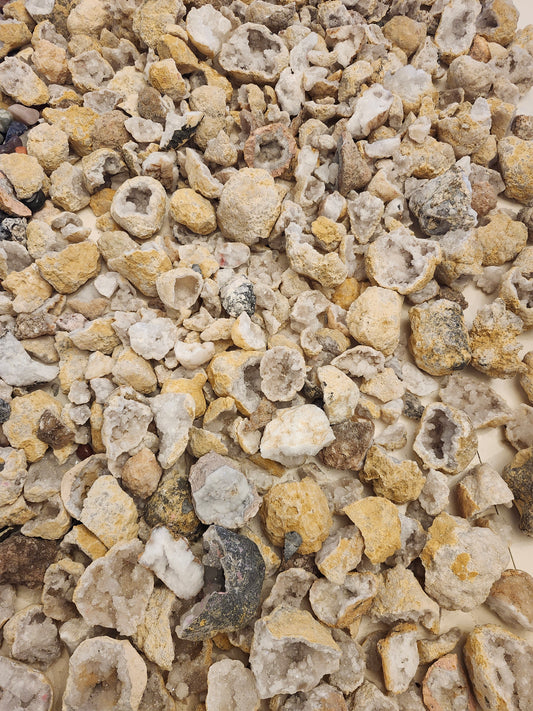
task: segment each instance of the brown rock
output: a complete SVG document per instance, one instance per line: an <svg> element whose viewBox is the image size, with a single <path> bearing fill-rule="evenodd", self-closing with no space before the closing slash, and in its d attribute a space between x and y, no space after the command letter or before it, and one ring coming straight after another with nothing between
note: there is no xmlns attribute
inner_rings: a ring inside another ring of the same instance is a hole
<svg viewBox="0 0 533 711"><path fill-rule="evenodd" d="M361 190L369 183L372 177L372 171L362 152L347 131L344 131L339 139L337 146L339 169L337 181L338 189L341 195L345 195L352 190Z"/></svg>
<svg viewBox="0 0 533 711"><path fill-rule="evenodd" d="M259 127L251 133L244 145L244 159L249 168L265 168L274 178L290 173L297 151L297 144L292 134L280 123L274 123Z"/></svg>
<svg viewBox="0 0 533 711"><path fill-rule="evenodd" d="M363 419L351 419L331 427L335 436L335 441L321 450L319 454L320 459L328 466L338 469L348 469L354 471L358 471L362 468L363 462L374 435L374 425L371 420Z"/></svg>
<svg viewBox="0 0 533 711"><path fill-rule="evenodd" d="M406 16L402 15L398 15L391 18L383 27L383 35L388 39L405 52L408 57L413 54L424 40L427 32L427 28L425 24L421 22L417 22Z"/></svg>
<svg viewBox="0 0 533 711"><path fill-rule="evenodd" d="M194 537L201 530L202 526L194 511L188 479L186 476L182 476L176 471L170 469L165 475L154 493L147 502L144 513L144 517L149 526L154 527L162 524L176 536Z"/></svg>
<svg viewBox="0 0 533 711"><path fill-rule="evenodd" d="M14 533L6 539L0 542L0 584L6 584L25 585L31 588L42 586L46 569L54 560L57 549L57 542L35 538L29 538L18 533Z"/></svg>
<svg viewBox="0 0 533 711"><path fill-rule="evenodd" d="M162 471L153 452L145 447L136 454L128 459L123 468L122 473L122 482L132 493L142 498L146 498L152 495L156 489L160 479Z"/></svg>
<svg viewBox="0 0 533 711"><path fill-rule="evenodd" d="M510 463L504 469L502 473L502 477L512 491L515 498L514 503L520 515L520 529L529 536L533 536L533 448L528 448L518 452Z"/></svg>
<svg viewBox="0 0 533 711"><path fill-rule="evenodd" d="M3 426L4 433L13 447L23 449L29 462L33 462L42 459L49 445L36 437L41 416L47 410L59 417L60 409L59 402L43 390L36 390L26 395L15 397L11 402L11 415L9 419Z"/></svg>
<svg viewBox="0 0 533 711"><path fill-rule="evenodd" d="M494 583L486 602L489 607L503 620L508 624L522 629L533 630L533 577L525 571L514 569L510 569L503 572L501 578Z"/></svg>
<svg viewBox="0 0 533 711"><path fill-rule="evenodd" d="M36 434L37 438L49 445L54 449L60 449L74 440L74 432L64 425L58 417L50 410L45 410L40 417Z"/></svg>

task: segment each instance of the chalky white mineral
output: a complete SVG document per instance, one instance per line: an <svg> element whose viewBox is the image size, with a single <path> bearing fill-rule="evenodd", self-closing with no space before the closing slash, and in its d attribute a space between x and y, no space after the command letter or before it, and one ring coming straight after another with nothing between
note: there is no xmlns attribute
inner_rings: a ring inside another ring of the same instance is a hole
<svg viewBox="0 0 533 711"><path fill-rule="evenodd" d="M307 404L282 410L277 415L265 428L261 442L260 449L262 456L289 466L303 462L307 456L313 456L326 446L334 441L335 437L331 428L327 417L323 410L314 405Z"/></svg>

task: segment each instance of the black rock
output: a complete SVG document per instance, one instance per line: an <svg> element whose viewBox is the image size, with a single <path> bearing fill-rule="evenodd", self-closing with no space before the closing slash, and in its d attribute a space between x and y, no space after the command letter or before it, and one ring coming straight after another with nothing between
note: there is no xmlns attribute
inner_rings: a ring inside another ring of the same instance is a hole
<svg viewBox="0 0 533 711"><path fill-rule="evenodd" d="M7 154L15 152L15 148L23 145L21 140L19 136L14 136L9 139L0 145L0 154Z"/></svg>
<svg viewBox="0 0 533 711"><path fill-rule="evenodd" d="M224 590L209 593L182 616L176 632L181 639L197 641L209 639L219 633L226 633L241 629L254 619L258 609L265 572L264 560L256 544L248 538L220 526L209 526L203 538L204 544L207 551L203 561L205 566L222 569L225 583Z"/></svg>
<svg viewBox="0 0 533 711"><path fill-rule="evenodd" d="M533 537L533 448L528 448L520 451L516 454L511 463L504 468L501 475L511 490L514 496L514 504L520 516L519 528L527 535Z"/></svg>
<svg viewBox="0 0 533 711"><path fill-rule="evenodd" d="M29 130L29 127L25 124L21 122L13 120L10 124L7 130L5 135L4 142L8 142L12 138L21 136Z"/></svg>
<svg viewBox="0 0 533 711"><path fill-rule="evenodd" d="M245 277L241 275L228 282L221 290L220 294L222 306L229 316L236 318L243 312L246 312L250 317L255 313L256 299L252 283Z"/></svg>
<svg viewBox="0 0 533 711"><path fill-rule="evenodd" d="M32 213L39 211L43 207L46 200L46 196L42 190L38 190L38 191L28 198L20 201L33 212Z"/></svg>
<svg viewBox="0 0 533 711"><path fill-rule="evenodd" d="M403 398L404 404L402 414L411 419L416 420L420 420L423 414L424 410L424 406L418 397L408 391L406 391Z"/></svg>
<svg viewBox="0 0 533 711"><path fill-rule="evenodd" d="M4 400L0 398L0 424L2 424L8 420L11 414L11 407L9 403Z"/></svg>

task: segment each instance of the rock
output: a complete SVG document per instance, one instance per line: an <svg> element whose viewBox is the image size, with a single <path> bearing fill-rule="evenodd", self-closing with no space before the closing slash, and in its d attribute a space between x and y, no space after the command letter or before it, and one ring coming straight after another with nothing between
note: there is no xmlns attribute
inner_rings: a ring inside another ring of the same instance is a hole
<svg viewBox="0 0 533 711"><path fill-rule="evenodd" d="M44 614L42 606L37 604L31 604L15 613L3 628L4 639L11 646L10 655L16 659L31 664L38 664L45 668L61 655L61 650L57 629L53 621Z"/></svg>
<svg viewBox="0 0 533 711"><path fill-rule="evenodd" d="M289 401L304 387L306 371L304 359L300 352L293 348L282 346L277 346L268 349L262 357L260 365L261 389L264 395L272 402Z"/></svg>
<svg viewBox="0 0 533 711"><path fill-rule="evenodd" d="M6 656L0 656L0 676L2 680L2 696L9 704L10 711L51 711L53 700L53 689L47 677L38 671L24 664L11 659Z"/></svg>
<svg viewBox="0 0 533 711"><path fill-rule="evenodd" d="M374 425L371 420L363 419L351 419L332 426L332 430L335 437L335 441L322 449L319 454L319 458L328 466L343 470L347 469L358 472L362 467L367 452L372 443L374 432Z"/></svg>
<svg viewBox="0 0 533 711"><path fill-rule="evenodd" d="M195 414L195 405L192 396L187 394L167 392L153 397L150 402L155 422L160 438L158 460L163 469L167 469L173 466L185 450L189 439L189 429L192 425Z"/></svg>
<svg viewBox="0 0 533 711"><path fill-rule="evenodd" d="M516 341L516 336L521 333L523 326L521 319L506 308L502 299L497 298L490 304L481 307L475 316L470 333L470 345L472 353L472 366L477 370L491 377L502 378L510 378L521 372L524 368L519 357L520 344Z"/></svg>
<svg viewBox="0 0 533 711"><path fill-rule="evenodd" d="M504 276L500 285L499 295L504 301L507 307L521 318L526 328L530 328L533 324L533 310L530 305L531 289L530 282L528 277L529 271L533 262L533 251L530 247L526 247L521 252L519 256L515 261L513 266ZM513 223L518 225L523 223Z"/></svg>
<svg viewBox="0 0 533 711"><path fill-rule="evenodd" d="M32 588L42 585L46 569L53 562L57 549L57 544L53 541L29 538L18 533L14 533L0 542L0 584L6 584L25 585Z"/></svg>
<svg viewBox="0 0 533 711"><path fill-rule="evenodd" d="M487 217L488 223L475 229L476 237L483 249L483 266L498 266L514 259L523 249L526 245L528 237L527 227L524 223L513 219L503 212L494 212Z"/></svg>
<svg viewBox="0 0 533 711"><path fill-rule="evenodd" d="M397 702L393 699L384 695L372 682L365 680L361 686L356 690L351 700L355 708L361 708L367 711L398 711L399 708Z"/></svg>
<svg viewBox="0 0 533 711"><path fill-rule="evenodd" d="M248 416L258 408L260 402L258 374L262 353L254 351L241 351L237 350L217 354L211 361L206 369L209 380L216 394L222 397L232 397L239 410L243 415Z"/></svg>
<svg viewBox="0 0 533 711"><path fill-rule="evenodd" d="M425 590L444 608L468 611L485 601L492 585L499 577L508 563L509 554L505 545L489 528L472 528L466 521L443 512L436 517L428 532L429 538L420 556L426 572L425 579Z"/></svg>
<svg viewBox="0 0 533 711"><path fill-rule="evenodd" d="M152 530L139 563L149 569L180 599L190 599L194 597L201 591L204 581L204 573L203 566L193 555L185 538L174 538L166 527L157 527Z"/></svg>
<svg viewBox="0 0 533 711"><path fill-rule="evenodd" d="M197 192L189 188L180 188L173 193L171 197L169 207L170 213L175 221L185 226L194 233L202 235L207 235L213 232L217 227L217 221L215 211L210 201Z"/></svg>
<svg viewBox="0 0 533 711"><path fill-rule="evenodd" d="M324 255L302 239L300 229L292 229L290 224L286 231L286 252L291 268L296 272L317 282L327 289L340 286L347 278L347 269L344 263L336 252L330 252Z"/></svg>
<svg viewBox="0 0 533 711"><path fill-rule="evenodd" d="M110 711L114 709L126 711L137 711L146 686L147 676L146 664L128 640L118 640L105 636L97 636L83 641L74 651L70 660L68 677L63 700L63 711L80 711L86 703L95 704L102 711Z"/></svg>
<svg viewBox="0 0 533 711"><path fill-rule="evenodd" d="M67 427L64 424L51 410L45 410L40 417L37 432L36 434L37 438L49 445L54 449L60 449L74 441L75 433Z"/></svg>
<svg viewBox="0 0 533 711"><path fill-rule="evenodd" d="M229 73L232 78L240 82L262 84L274 82L278 79L281 72L289 64L289 53L285 43L262 24L248 22L239 26L232 34L228 41L223 43L218 59L223 70Z"/></svg>
<svg viewBox="0 0 533 711"><path fill-rule="evenodd" d="M172 664L175 656L174 644L172 634L171 616L176 603L176 598L173 592L165 587L155 588L151 596L142 622L137 629L133 637L133 641L137 647L141 649L147 659L157 665L160 669L168 671L172 668Z"/></svg>
<svg viewBox="0 0 533 711"><path fill-rule="evenodd" d="M49 100L49 91L44 83L30 67L30 66L17 57L5 57L0 66L0 89L6 94L10 96L16 101L26 106L43 105Z"/></svg>
<svg viewBox="0 0 533 711"><path fill-rule="evenodd" d="M231 529L240 528L257 513L261 500L254 488L247 480L245 476L236 468L233 460L212 452L201 457L191 468L189 474L189 479L194 507L198 518L205 524L215 524Z"/></svg>
<svg viewBox="0 0 533 711"><path fill-rule="evenodd" d="M409 207L418 219L422 230L426 235L437 237L455 229L465 230L476 225L477 215L471 206L472 188L464 172L458 167L454 166L439 176L416 188L409 198Z"/></svg>
<svg viewBox="0 0 533 711"><path fill-rule="evenodd" d="M90 279L96 276L99 271L99 253L95 244L90 242L85 242L77 244L73 244L56 253L45 255L35 261L43 278L51 284L58 293L65 294L71 294Z"/></svg>
<svg viewBox="0 0 533 711"><path fill-rule="evenodd" d="M115 395L109 400L104 409L103 422L101 432L102 440L109 458L116 459L123 453L132 450L142 442L152 418L152 412L148 406L142 403L127 399L120 395Z"/></svg>
<svg viewBox="0 0 533 711"><path fill-rule="evenodd" d="M144 549L138 538L118 543L103 556L92 562L83 573L74 591L73 601L84 619L88 624L114 628L122 635L132 635L142 621L154 584L153 575L136 562Z"/></svg>
<svg viewBox="0 0 533 711"><path fill-rule="evenodd" d="M506 196L527 205L531 204L533 200L533 185L530 171L532 147L530 143L515 136L509 136L501 139L498 143L498 149L499 163L505 185L505 192Z"/></svg>
<svg viewBox="0 0 533 711"><path fill-rule="evenodd" d="M127 460L122 469L122 483L136 496L145 499L152 495L156 489L162 474L162 470L156 459L152 451L145 446L141 450Z"/></svg>
<svg viewBox="0 0 533 711"><path fill-rule="evenodd" d="M499 626L489 624L476 627L467 637L464 649L465 662L476 699L483 710L488 711L496 708L507 709L526 709L531 699L533 649L528 643Z"/></svg>
<svg viewBox="0 0 533 711"><path fill-rule="evenodd" d="M268 172L262 169L245 168L240 170L225 183L220 199L217 211L217 219L219 227L226 239L251 245L268 238L280 212L281 200L272 177Z"/></svg>
<svg viewBox="0 0 533 711"><path fill-rule="evenodd" d="M419 658L416 641L417 627L411 623L404 623L396 626L383 638L378 643L377 648L382 660L382 664L385 686L388 691L394 694L398 694L406 691L418 668Z"/></svg>
<svg viewBox="0 0 533 711"><path fill-rule="evenodd" d="M496 427L509 421L511 414L511 410L505 401L499 394L483 381L463 373L453 375L448 380L448 384L440 388L440 398L446 404L462 411L469 417L475 428Z"/></svg>
<svg viewBox="0 0 533 711"><path fill-rule="evenodd" d="M20 200L27 200L42 188L43 182L45 178L45 174L37 159L29 155L16 153L0 155L0 170L7 178L11 184L15 192L16 197Z"/></svg>
<svg viewBox="0 0 533 711"><path fill-rule="evenodd" d="M442 711L459 704L468 711L474 711L475 703L469 688L467 679L456 654L446 654L429 667L422 684L424 703L429 711Z"/></svg>
<svg viewBox="0 0 533 711"><path fill-rule="evenodd" d="M236 711L254 711L259 708L260 701L253 674L240 660L221 659L210 666L207 679L208 687L206 702L206 711L224 711L230 707Z"/></svg>
<svg viewBox="0 0 533 711"><path fill-rule="evenodd" d="M147 502L144 513L144 517L149 526L154 527L158 525L164 525L175 537L184 536L193 539L198 533L201 528L201 524L194 511L187 477L172 469L162 477L157 489Z"/></svg>
<svg viewBox="0 0 533 711"><path fill-rule="evenodd" d="M362 190L370 181L372 177L372 172L364 155L360 148L360 144L356 144L348 131L343 131L338 139L337 150L339 169L337 180L338 191L344 196L354 190ZM343 72L343 78L346 73L349 68ZM368 198L372 202L373 196ZM359 233L358 236L359 241L361 241Z"/></svg>
<svg viewBox="0 0 533 711"><path fill-rule="evenodd" d="M349 331L355 340L362 344L372 347L386 355L390 355L398 345L400 334L400 317L402 302L402 297L394 291L371 285L350 306L346 320Z"/></svg>
<svg viewBox="0 0 533 711"><path fill-rule="evenodd" d="M248 167L267 170L274 177L287 175L293 166L297 151L297 146L293 136L282 123L273 123L255 129L245 142L243 151L245 161ZM275 152L271 149L275 147Z"/></svg>
<svg viewBox="0 0 533 711"><path fill-rule="evenodd" d="M301 536L301 543L298 550L301 554L313 553L318 551L328 536L332 524L332 520L326 497L315 481L308 477L301 481L280 483L271 487L264 498L261 510L261 517L269 538L275 545L282 546L287 533L295 531Z"/></svg>
<svg viewBox="0 0 533 711"><path fill-rule="evenodd" d="M431 639L419 639L417 643L419 654L421 664L428 664L450 653L457 645L463 634L460 628L454 627L447 632Z"/></svg>
<svg viewBox="0 0 533 711"><path fill-rule="evenodd" d="M503 505L510 507L514 497L511 490L496 470L490 464L481 464L474 467L469 472L457 485L455 492L460 514L465 518L476 518L493 505Z"/></svg>
<svg viewBox="0 0 533 711"><path fill-rule="evenodd" d="M359 400L359 389L354 381L337 368L333 366L329 365L317 368L317 376L323 392L324 410L329 420L330 424L334 425L350 419L354 415L357 404Z"/></svg>
<svg viewBox="0 0 533 711"><path fill-rule="evenodd" d="M439 629L440 609L438 604L425 593L411 570L397 564L395 567L387 570L382 574L382 583L374 600L370 613L372 619L388 625L398 622L419 622L428 629L436 633Z"/></svg>
<svg viewBox="0 0 533 711"><path fill-rule="evenodd" d="M371 484L377 496L382 496L398 504L403 504L417 499L421 492L426 480L415 461L407 460L400 460L391 456L381 446L373 445L368 451L363 470L359 475L362 482Z"/></svg>
<svg viewBox="0 0 533 711"><path fill-rule="evenodd" d="M262 604L261 611L262 616L268 615L276 608L280 605L290 608L299 609L311 586L317 577L303 568L293 567L279 573L275 580L269 595Z"/></svg>
<svg viewBox="0 0 533 711"><path fill-rule="evenodd" d="M128 331L131 346L136 353L147 360L151 359L160 360L164 358L173 347L177 339L177 331L171 319L165 318L156 318L151 321L140 321L133 324Z"/></svg>
<svg viewBox="0 0 533 711"><path fill-rule="evenodd" d="M59 417L60 410L58 401L43 390L36 390L28 394L14 398L11 402L11 417L3 426L3 430L11 445L17 449L23 449L29 462L35 462L43 457L49 445L37 438L40 419L43 413L48 410Z"/></svg>
<svg viewBox="0 0 533 711"><path fill-rule="evenodd" d="M75 587L81 575L85 570L85 566L68 558L64 558L55 563L51 564L46 571L43 582L43 589L41 599L43 607L43 611L46 616L55 620L65 621L77 616L77 611L72 601L72 595Z"/></svg>
<svg viewBox="0 0 533 711"><path fill-rule="evenodd" d="M322 711L347 711L348 707L343 695L339 690L328 684L321 683L309 692L301 692L290 697L283 705L283 711L311 711L318 708Z"/></svg>
<svg viewBox="0 0 533 711"><path fill-rule="evenodd" d="M267 424L262 437L260 450L263 457L277 461L285 465L291 465L302 463L308 455L314 455L335 439L324 412L314 405L302 405L280 411L276 418Z"/></svg>
<svg viewBox="0 0 533 711"><path fill-rule="evenodd" d="M518 452L510 463L506 466L502 472L502 477L513 493L514 499L514 503L520 516L520 520L519 527L526 535L533 536L533 480L531 472L533 471L533 448L528 448Z"/></svg>
<svg viewBox="0 0 533 711"><path fill-rule="evenodd" d="M120 486L115 478L110 475L102 475L96 479L87 493L80 516L80 521L103 542L106 547L110 548L120 542L128 541L137 537L138 527L138 512L133 500Z"/></svg>
<svg viewBox="0 0 533 711"><path fill-rule="evenodd" d="M427 29L424 23L415 21L409 17L401 15L397 15L392 17L383 27L383 35L401 49L409 56L413 54L424 40L426 36Z"/></svg>
<svg viewBox="0 0 533 711"><path fill-rule="evenodd" d="M230 317L237 318L244 312L250 317L254 315L256 304L256 297L254 291L253 285L248 279L241 275L231 279L221 287L220 292L221 303L224 309Z"/></svg>
<svg viewBox="0 0 533 711"><path fill-rule="evenodd" d="M393 102L393 94L378 83L375 83L359 96L355 104L353 113L346 125L346 129L351 135L355 139L365 138L375 129L384 124L388 117L389 111Z"/></svg>
<svg viewBox="0 0 533 711"><path fill-rule="evenodd" d="M265 570L265 565L258 547L250 539L218 526L211 526L204 535L203 542L207 552L204 558L204 564L210 567L223 570L224 589L211 592L182 616L176 632L180 639L199 640L208 639L219 633L225 633L241 629L254 619L259 605Z"/></svg>
<svg viewBox="0 0 533 711"><path fill-rule="evenodd" d="M522 629L533 630L533 577L523 570L510 569L503 572L501 578L494 583L487 599L486 603L503 621L512 626Z"/></svg>
<svg viewBox="0 0 533 711"><path fill-rule="evenodd" d="M16 313L30 313L41 306L52 293L52 288L48 283L40 277L39 272L35 264L32 264L19 272L12 272L3 280L2 285L16 295L12 303L14 309Z"/></svg>
<svg viewBox="0 0 533 711"><path fill-rule="evenodd" d="M451 373L467 366L471 357L468 334L465 324L462 309L457 303L442 299L411 307L409 311L409 318L411 329L410 346L418 367L431 375L439 376Z"/></svg>
<svg viewBox="0 0 533 711"><path fill-rule="evenodd" d="M286 608L282 604L269 615L258 620L255 624L250 656L250 666L255 678L260 698L269 698L279 693L293 693L313 689L325 674L333 673L339 669L341 652L327 628L315 620L308 612ZM306 664L303 668L299 663L299 651L295 651L300 649L306 658Z"/></svg>
<svg viewBox="0 0 533 711"><path fill-rule="evenodd" d="M397 507L390 501L380 496L374 496L355 501L344 508L344 513L350 518L360 531L363 537L365 546L364 551L368 559L373 563L379 563L384 561L397 550L401 547L401 526Z"/></svg>
<svg viewBox="0 0 533 711"><path fill-rule="evenodd" d="M348 573L341 585L321 578L315 581L311 587L309 594L309 600L315 616L329 627L341 628L351 626L365 614L371 606L379 585L379 579L371 573Z"/></svg>
<svg viewBox="0 0 533 711"><path fill-rule="evenodd" d="M421 419L416 437L413 444L413 449L427 467L437 469L448 474L455 474L464 470L476 454L478 442L474 429L470 420L462 411L437 402L427 406Z"/></svg>
<svg viewBox="0 0 533 711"><path fill-rule="evenodd" d="M49 382L55 379L58 374L58 368L53 365L47 365L31 359L25 350L21 342L16 339L10 332L6 332L4 336L0 338L0 376L4 381L10 385L19 386L25 386L43 382Z"/></svg>
<svg viewBox="0 0 533 711"><path fill-rule="evenodd" d="M364 548L364 541L359 529L355 526L348 525L329 535L316 555L315 560L317 567L326 578L333 583L341 586L344 581L347 573L355 569L361 560Z"/></svg>
<svg viewBox="0 0 533 711"><path fill-rule="evenodd" d="M150 236L160 228L165 213L166 201L166 193L161 184L153 178L146 176L137 176L122 183L113 196L110 211L114 220L130 234L136 237L144 239Z"/></svg>
<svg viewBox="0 0 533 711"><path fill-rule="evenodd" d="M150 363L138 355L130 348L125 347L119 350L115 355L115 361L112 368L112 374L114 379L118 384L131 387L138 393L149 394L153 392L157 385L157 379L154 371Z"/></svg>
<svg viewBox="0 0 533 711"><path fill-rule="evenodd" d="M181 308L191 308L196 302L202 289L203 281L201 274L192 269L183 267L169 270L157 277L156 284L157 293L159 297L168 308L178 310Z"/></svg>

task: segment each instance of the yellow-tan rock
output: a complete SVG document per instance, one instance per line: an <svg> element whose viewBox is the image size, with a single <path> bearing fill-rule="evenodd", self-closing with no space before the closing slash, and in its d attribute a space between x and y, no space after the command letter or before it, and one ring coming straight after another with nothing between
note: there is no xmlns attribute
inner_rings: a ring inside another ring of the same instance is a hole
<svg viewBox="0 0 533 711"><path fill-rule="evenodd" d="M94 125L99 117L97 113L90 108L76 105L72 105L65 109L61 109L45 108L42 113L44 119L50 123L57 126L67 134L73 150L81 156L87 155L92 151L93 143L92 132Z"/></svg>
<svg viewBox="0 0 533 711"><path fill-rule="evenodd" d="M347 314L347 324L351 335L361 344L371 346L387 355L391 355L399 343L401 307L403 300L399 293L380 287L375 286L367 288L352 304Z"/></svg>
<svg viewBox="0 0 533 711"><path fill-rule="evenodd" d="M106 547L110 548L117 543L135 538L138 531L138 512L132 498L122 489L117 480L111 475L102 475L97 478L89 490L83 504L80 520L86 528L97 536Z"/></svg>
<svg viewBox="0 0 533 711"><path fill-rule="evenodd" d="M42 390L36 390L28 394L14 398L11 402L11 415L8 421L3 424L3 431L12 447L23 450L29 463L41 460L49 446L36 437L40 418L45 410L49 410L59 419L61 411L59 403L50 395Z"/></svg>
<svg viewBox="0 0 533 711"><path fill-rule="evenodd" d="M97 275L99 271L99 253L96 245L90 241L70 245L60 252L48 254L36 260L41 276L53 286L56 291L62 294L70 294L74 292L89 280Z"/></svg>
<svg viewBox="0 0 533 711"><path fill-rule="evenodd" d="M49 283L42 278L36 265L32 264L19 272L15 271L10 272L2 282L2 286L14 294L13 308L16 313L30 313L40 307L51 295L53 291Z"/></svg>
<svg viewBox="0 0 533 711"><path fill-rule="evenodd" d="M109 317L102 317L92 321L86 326L79 330L71 332L70 337L73 344L81 350L100 352L104 354L111 354L115 348L121 343L116 333L112 328L113 318Z"/></svg>
<svg viewBox="0 0 533 711"><path fill-rule="evenodd" d="M36 158L26 154L12 153L0 155L0 169L5 175L13 186L16 195L19 200L23 200L29 198L41 189L46 174Z"/></svg>
<svg viewBox="0 0 533 711"><path fill-rule="evenodd" d="M162 474L162 470L153 452L144 446L140 451L127 460L122 470L122 482L133 494L144 499L151 495L156 489Z"/></svg>
<svg viewBox="0 0 533 711"><path fill-rule="evenodd" d="M359 474L359 478L365 483L371 484L376 495L384 497L396 503L401 504L416 500L422 490L426 479L415 461L396 459L378 445L373 445L368 451L363 469Z"/></svg>
<svg viewBox="0 0 533 711"><path fill-rule="evenodd" d="M500 139L498 146L499 163L502 175L506 188L505 195L529 206L533 201L533 143L513 136Z"/></svg>
<svg viewBox="0 0 533 711"><path fill-rule="evenodd" d="M174 192L170 200L170 213L175 220L197 234L206 235L211 233L217 228L217 223L215 211L210 201L190 188L180 188Z"/></svg>
<svg viewBox="0 0 533 711"><path fill-rule="evenodd" d="M122 385L128 385L134 388L138 392L145 394L153 393L157 386L157 379L154 371L150 363L136 353L129 347L124 349L117 357L112 370L112 374L116 382Z"/></svg>
<svg viewBox="0 0 533 711"><path fill-rule="evenodd" d="M379 496L365 498L348 505L344 508L344 512L360 530L365 544L365 554L372 563L381 563L396 552L401 546L401 525L397 507L389 499Z"/></svg>
<svg viewBox="0 0 533 711"><path fill-rule="evenodd" d="M488 216L488 224L475 229L476 237L483 249L483 266L498 266L514 259L526 245L528 237L528 231L525 224L513 219L503 212L499 212Z"/></svg>
<svg viewBox="0 0 533 711"><path fill-rule="evenodd" d="M134 285L142 293L147 296L157 296L156 279L161 273L172 269L172 264L167 254L156 249L151 249L145 250L137 249L107 260L110 269L117 271Z"/></svg>
<svg viewBox="0 0 533 711"><path fill-rule="evenodd" d="M192 396L195 404L195 418L202 416L206 410L206 403L203 391L203 387L208 378L202 373L197 373L193 378L189 379L185 378L173 379L166 380L161 389L161 395L169 392L189 394Z"/></svg>

